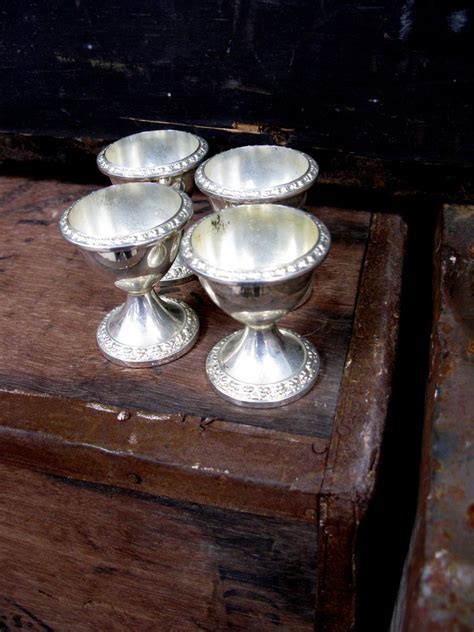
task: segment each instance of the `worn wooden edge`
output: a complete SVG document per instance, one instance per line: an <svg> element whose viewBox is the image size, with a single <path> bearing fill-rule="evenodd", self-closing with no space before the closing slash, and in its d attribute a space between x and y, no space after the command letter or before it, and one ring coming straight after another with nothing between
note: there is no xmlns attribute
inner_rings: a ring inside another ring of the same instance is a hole
<svg viewBox="0 0 474 632"><path fill-rule="evenodd" d="M406 237L406 225L401 216L377 213L373 216L367 249L362 272L351 340L345 364L337 408L326 461L325 473L321 489L321 495L345 495L358 502L370 495L374 486L382 436L384 430L392 387L398 341L402 278Z"/></svg>
<svg viewBox="0 0 474 632"><path fill-rule="evenodd" d="M439 336L437 332L441 309L441 281L442 273L441 269L442 233L442 213L440 211L436 225L433 264L433 277L432 328L430 342L429 373L426 387L425 406L422 440L422 450L418 492L418 500L414 527L401 580L398 596L390 628L391 632L400 632L407 629L407 623L412 617L413 597L419 590L425 535L425 524L427 493L429 489L431 476L430 455L431 437L434 413L436 385L436 376L439 370L441 349Z"/></svg>
<svg viewBox="0 0 474 632"><path fill-rule="evenodd" d="M373 217L366 255L362 272L351 341L346 360L334 425L328 448L326 463L318 503L319 529L319 548L317 594L318 629L334 632L351 630L355 622L356 602L357 531L373 491L379 464L380 450L392 389L398 339L402 279L407 232L405 222L400 216L377 213ZM340 562L334 564L335 554ZM339 572L333 573L335 565Z"/></svg>
<svg viewBox="0 0 474 632"><path fill-rule="evenodd" d="M473 384L474 372L474 341L468 337L453 307L453 280L464 266L472 280L474 249L474 207L456 207L445 205L438 221L435 240L433 286L433 315L430 351L430 366L427 386L417 511L412 536L390 629L391 632L409 632L457 630L465 632L474 628L474 600L472 590L474 583L473 544L474 530L474 502L468 491L474 487L474 475L466 477L463 463L472 462L474 441L471 397L466 387ZM464 211L468 213L471 230L461 231L455 229L456 215L461 218ZM464 287L461 299L470 311L472 328L472 305L468 304L470 298ZM471 410L471 419L465 417L465 412ZM448 442L449 450L441 449ZM466 539L472 543L466 547ZM446 512L447 499L450 505Z"/></svg>
<svg viewBox="0 0 474 632"><path fill-rule="evenodd" d="M125 411L127 419L117 425L119 412L99 401L96 409L88 402L75 402L69 399L33 397L29 393L3 393L0 414L0 435L4 440L0 452L0 457L14 460L42 471L115 486L139 487L149 493L246 511L292 517L299 520L315 522L316 495L320 488L328 439L299 436L279 431L250 430L251 416L247 425L217 420L206 420L189 414L185 404L176 417L163 414L158 406L152 411ZM290 419L297 403L284 412Z"/></svg>
<svg viewBox="0 0 474 632"><path fill-rule="evenodd" d="M312 437L298 436L225 421L175 414L162 414L130 409L125 411L107 405L18 392L1 392L0 397L0 458L44 473L128 489L179 500L275 517L284 517L306 522L314 522L316 518L316 495L320 487L327 441Z"/></svg>

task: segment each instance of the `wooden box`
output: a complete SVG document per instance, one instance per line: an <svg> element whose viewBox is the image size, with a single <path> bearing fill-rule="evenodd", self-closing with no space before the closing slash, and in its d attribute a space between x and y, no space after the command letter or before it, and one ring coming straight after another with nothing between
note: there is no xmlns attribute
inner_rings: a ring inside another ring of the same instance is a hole
<svg viewBox="0 0 474 632"><path fill-rule="evenodd" d="M328 225L334 241L329 255L317 271L311 300L283 320L314 343L322 357L322 371L314 390L296 403L270 411L242 409L220 399L205 381L204 360L216 340L236 329L236 323L213 306L196 281L172 292L188 301L200 314L203 329L196 347L183 358L157 369L132 370L110 364L95 349L95 330L102 316L122 299L120 292L87 269L81 254L60 238L57 223L63 208L96 186L11 176L0 179L1 275L4 291L0 325L1 348L0 369L0 628L62 631L96 630L274 630L347 630L354 626L358 585L360 528L373 492L393 378L406 227L399 215L321 206L308 208ZM197 218L209 208L205 199L195 197Z"/></svg>

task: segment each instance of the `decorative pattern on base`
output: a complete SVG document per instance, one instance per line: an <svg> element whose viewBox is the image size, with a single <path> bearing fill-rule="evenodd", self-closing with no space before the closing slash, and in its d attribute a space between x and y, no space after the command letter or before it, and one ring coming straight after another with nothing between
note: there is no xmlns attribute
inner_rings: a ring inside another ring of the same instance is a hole
<svg viewBox="0 0 474 632"><path fill-rule="evenodd" d="M240 406L259 408L271 408L286 405L298 399L308 392L315 382L319 373L320 365L320 358L318 353L311 343L295 332L282 328L278 330L283 334L291 336L298 340L304 348L305 354L305 359L299 371L292 377L282 381L263 385L258 385L242 382L231 377L222 367L220 356L222 349L231 338L242 334L241 330L227 336L216 344L208 355L206 363L206 373L211 384L220 396Z"/></svg>
<svg viewBox="0 0 474 632"><path fill-rule="evenodd" d="M196 312L184 302L174 299L160 297L163 302L173 304L175 308L181 309L184 314L183 325L176 335L167 341L144 347L140 347L124 345L112 338L108 331L108 324L110 320L123 306L119 306L107 314L100 324L97 331L97 343L102 353L111 361L118 364L134 368L149 367L165 364L180 357L190 350L197 340L199 332L199 320Z"/></svg>
<svg viewBox="0 0 474 632"><path fill-rule="evenodd" d="M160 280L160 286L166 287L173 286L188 282L197 279L195 275L184 263L181 258L176 258L175 261L164 277Z"/></svg>

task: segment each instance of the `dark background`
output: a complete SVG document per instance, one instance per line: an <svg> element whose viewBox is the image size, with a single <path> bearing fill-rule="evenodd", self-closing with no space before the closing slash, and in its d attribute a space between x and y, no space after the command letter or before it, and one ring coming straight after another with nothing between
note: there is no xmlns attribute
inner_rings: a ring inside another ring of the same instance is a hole
<svg viewBox="0 0 474 632"><path fill-rule="evenodd" d="M185 126L200 131L205 138L235 144L273 142L405 163L457 167L473 165L473 135L472 10L470 1L414 0L399 1L285 0L132 0L39 0L2 3L0 50L0 128L3 132L68 137L113 138L149 128Z"/></svg>

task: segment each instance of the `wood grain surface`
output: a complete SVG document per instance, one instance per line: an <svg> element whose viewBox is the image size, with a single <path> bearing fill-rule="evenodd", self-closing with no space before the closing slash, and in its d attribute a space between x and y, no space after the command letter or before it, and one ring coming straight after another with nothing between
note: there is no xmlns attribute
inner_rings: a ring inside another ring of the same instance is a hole
<svg viewBox="0 0 474 632"><path fill-rule="evenodd" d="M193 630L214 631L227 629L265 631L281 627L286 630L304 631L313 629L315 597L316 526L209 508L103 486L75 483L69 479L53 478L0 462L0 629L7 631L19 628L60 632L111 630L169 631L182 632Z"/></svg>
<svg viewBox="0 0 474 632"><path fill-rule="evenodd" d="M163 413L155 414L137 410L128 410L74 400L2 392L0 396L0 429L1 459L50 474L188 501L263 515L287 517L314 524L316 516L316 496L321 486L327 447L327 440L263 429L222 420Z"/></svg>
<svg viewBox="0 0 474 632"><path fill-rule="evenodd" d="M338 407L327 455L319 499L318 600L317 629L326 632L345 632L353 629L356 622L357 598L363 588L360 584L360 569L363 564L360 553L360 527L364 522L377 481L382 457L381 453L392 392L394 368L398 345L402 278L404 259L399 254L404 251L407 234L406 223L398 216L383 216L375 214L359 291L353 332L347 357ZM381 284L381 279L391 280ZM376 305L383 305L382 311Z"/></svg>
<svg viewBox="0 0 474 632"><path fill-rule="evenodd" d="M91 186L40 180L5 178L0 181L0 225L2 237L0 271L3 293L9 299L4 302L0 334L0 344L9 351L0 358L0 388L40 392L118 406L223 419L280 431L326 438L330 435L347 348L350 338L359 277L367 240L370 215L364 212L354 213L344 209L322 208L310 209L328 225L333 237L333 244L328 257L316 272L311 300L280 322L314 342L321 355L322 369L316 385L309 394L295 404L276 409L270 415L265 410L244 410L221 399L208 385L204 372L205 359L212 346L225 335L239 328L237 323L218 309L210 300L197 281L169 293L187 301L201 317L201 335L195 348L183 358L159 368L138 370L115 366L102 357L96 348L95 333L98 324L109 310L124 300L124 295L87 265L80 252L62 239L58 230L59 215L70 203L91 190ZM208 208L202 199L196 203L196 217Z"/></svg>

